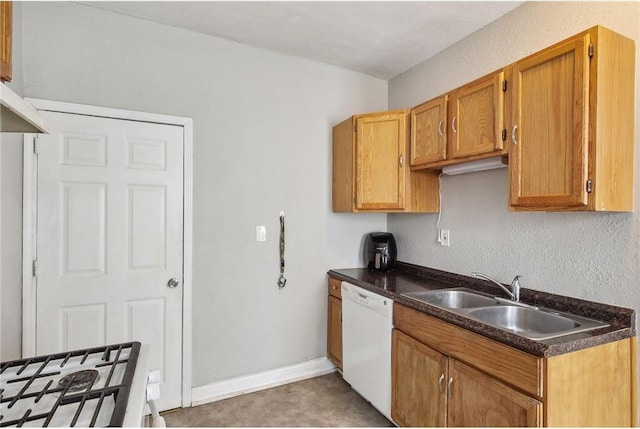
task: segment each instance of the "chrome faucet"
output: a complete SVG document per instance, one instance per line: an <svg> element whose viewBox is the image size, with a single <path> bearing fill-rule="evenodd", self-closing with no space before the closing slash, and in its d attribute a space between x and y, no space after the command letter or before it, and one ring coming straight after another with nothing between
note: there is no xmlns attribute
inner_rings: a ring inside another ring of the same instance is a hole
<svg viewBox="0 0 640 429"><path fill-rule="evenodd" d="M473 277L477 278L481 278L492 282L497 285L501 288L508 294L512 301L519 302L520 298L520 285L519 281L520 275L516 275L512 281L510 287L511 287L511 291L502 284L494 279L484 274L477 272L472 272Z"/></svg>

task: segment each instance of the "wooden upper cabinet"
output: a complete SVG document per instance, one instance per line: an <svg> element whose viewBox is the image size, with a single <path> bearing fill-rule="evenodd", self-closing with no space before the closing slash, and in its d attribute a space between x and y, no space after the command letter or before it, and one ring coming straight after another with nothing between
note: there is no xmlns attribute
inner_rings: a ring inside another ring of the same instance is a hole
<svg viewBox="0 0 640 429"><path fill-rule="evenodd" d="M541 427L543 423L543 407L541 402L518 391L454 359L449 359L450 397L447 410L447 422L449 427Z"/></svg>
<svg viewBox="0 0 640 429"><path fill-rule="evenodd" d="M438 184L437 175L431 172L411 172L408 159L409 145L409 110L400 110L354 116L333 127L333 211L338 212L438 212Z"/></svg>
<svg viewBox="0 0 640 429"><path fill-rule="evenodd" d="M514 94L513 107L512 147L510 157L512 165L512 205L539 205L587 206L587 156L588 136L587 131L589 60L589 36L585 35L516 63L513 68Z"/></svg>
<svg viewBox="0 0 640 429"><path fill-rule="evenodd" d="M515 63L512 67L513 93L509 134L510 204L514 210L583 210L632 211L635 50L633 41L601 27L595 27L589 30Z"/></svg>
<svg viewBox="0 0 640 429"><path fill-rule="evenodd" d="M448 96L444 95L415 107L411 111L411 167L434 162L441 161L446 159L447 142L447 106Z"/></svg>
<svg viewBox="0 0 640 429"><path fill-rule="evenodd" d="M356 207L361 210L374 209L403 209L405 204L405 169L404 162L406 158L407 124L406 112L390 113L357 117L356 123Z"/></svg>
<svg viewBox="0 0 640 429"><path fill-rule="evenodd" d="M0 81L4 82L11 81L12 77L12 1L0 1Z"/></svg>
<svg viewBox="0 0 640 429"><path fill-rule="evenodd" d="M499 70L454 90L447 94L414 107L411 111L411 169L416 170L427 169L440 170L444 166L493 157L507 155L507 147L504 143L506 132L504 127L506 82L504 70Z"/></svg>
<svg viewBox="0 0 640 429"><path fill-rule="evenodd" d="M451 94L449 106L449 157L455 159L496 152L500 154L504 146L502 138L504 126L504 97L503 84L505 80L503 71L498 71L468 84L456 90Z"/></svg>

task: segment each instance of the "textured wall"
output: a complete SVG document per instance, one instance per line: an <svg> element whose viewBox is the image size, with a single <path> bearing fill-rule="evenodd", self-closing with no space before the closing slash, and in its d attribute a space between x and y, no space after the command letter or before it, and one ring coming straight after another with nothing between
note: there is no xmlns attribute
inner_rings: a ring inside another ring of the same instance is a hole
<svg viewBox="0 0 640 429"><path fill-rule="evenodd" d="M360 216L331 214L331 126L356 112L383 110L387 107L387 82L332 66L281 55L175 28L74 4L57 2L23 3L24 96L192 117L194 121L194 163L193 386L282 367L326 355L326 271L331 268L359 265L357 246L365 232L386 229L385 214ZM278 291L278 214L283 209L287 217L287 287ZM267 243L255 242L255 225L267 225Z"/></svg>
<svg viewBox="0 0 640 429"><path fill-rule="evenodd" d="M400 260L468 275L473 271L480 271L509 283L515 274L521 274L523 287L640 309L640 184L638 179L640 167L639 97L640 77L636 74L635 172L635 209L633 213L514 213L507 212L508 178L506 169L442 178L442 214L441 227L451 231L451 248L441 247L437 242L436 215L388 215L388 229L397 236ZM583 2L529 2L425 62L390 81L389 88L390 109L413 106L481 76L597 24L603 25L636 41L636 47L640 49L640 3ZM640 55L636 53L636 73Z"/></svg>

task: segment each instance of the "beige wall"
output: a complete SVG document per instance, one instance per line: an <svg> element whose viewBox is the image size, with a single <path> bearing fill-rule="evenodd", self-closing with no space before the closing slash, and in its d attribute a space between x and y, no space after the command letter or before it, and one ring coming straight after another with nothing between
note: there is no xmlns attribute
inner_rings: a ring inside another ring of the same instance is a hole
<svg viewBox="0 0 640 429"><path fill-rule="evenodd" d="M388 229L397 236L400 260L468 275L473 271L481 271L507 283L517 274L523 275L522 287L530 288L633 308L640 311L640 212L640 184L638 179L640 170L639 91L638 62L640 51L636 52L635 131L635 209L633 213L512 213L507 211L508 178L506 169L455 176L442 176L442 228L450 230L451 248L440 247L436 240L436 215L388 215ZM391 80L389 84L389 108L410 107L502 67L594 25L600 24L635 40L636 48L640 50L640 2L615 3L607 2L531 2L525 4L413 69Z"/></svg>
<svg viewBox="0 0 640 429"><path fill-rule="evenodd" d="M1 133L0 137L1 141L0 148L0 262L1 269L0 274L0 360L4 361L21 358L21 285L22 265L21 261L22 239L21 217L22 213L22 134L12 133ZM15 93L22 94L21 54L19 48L21 44L21 2L14 2L13 71L12 81L8 85Z"/></svg>
<svg viewBox="0 0 640 429"><path fill-rule="evenodd" d="M291 365L326 355L326 273L329 268L360 265L358 246L364 233L386 229L385 214L358 216L331 213L331 126L355 112L387 109L387 82L340 68L278 54L176 28L111 13L78 4L55 2L23 2L23 64L24 96L190 117L194 119L193 386ZM278 291L278 215L283 209L287 217L287 287ZM255 225L267 225L267 243L255 242Z"/></svg>

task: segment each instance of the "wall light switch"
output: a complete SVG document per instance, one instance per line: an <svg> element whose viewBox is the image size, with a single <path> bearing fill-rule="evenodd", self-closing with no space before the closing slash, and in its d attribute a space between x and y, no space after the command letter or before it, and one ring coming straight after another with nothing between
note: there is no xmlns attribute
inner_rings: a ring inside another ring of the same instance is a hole
<svg viewBox="0 0 640 429"><path fill-rule="evenodd" d="M256 226L256 241L261 242L267 241L266 240L266 226Z"/></svg>

